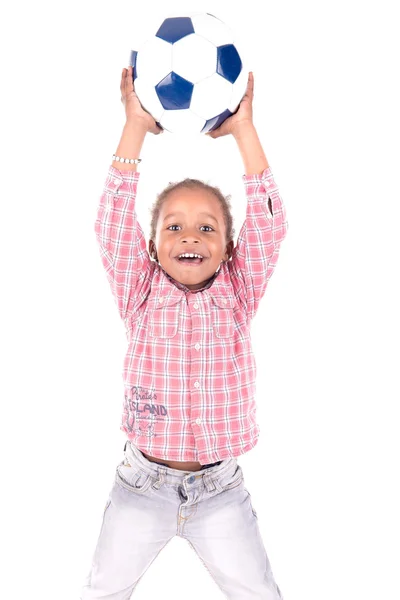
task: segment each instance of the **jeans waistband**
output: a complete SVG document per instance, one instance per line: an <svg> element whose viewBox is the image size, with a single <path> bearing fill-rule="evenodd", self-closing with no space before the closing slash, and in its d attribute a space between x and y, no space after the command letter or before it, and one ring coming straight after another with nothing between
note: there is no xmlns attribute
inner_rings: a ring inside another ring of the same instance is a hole
<svg viewBox="0 0 400 600"><path fill-rule="evenodd" d="M181 482L183 480L190 479L191 483L194 481L199 482L205 477L219 478L227 477L230 473L234 473L237 468L237 462L236 458L229 458L219 461L215 464L213 469L210 467L196 471L189 471L174 469L163 464L148 460L141 451L134 443L127 441L124 450L125 455L131 465L136 464L142 468L144 472L152 473L154 477L159 477L159 473L163 473L167 481L172 484Z"/></svg>
<svg viewBox="0 0 400 600"><path fill-rule="evenodd" d="M216 462L204 465L201 466L200 470L204 470L204 469L212 467L218 465L222 463L222 461L218 461ZM158 464L165 467L169 468L168 465L165 464L158 461L153 460L150 462ZM148 460L147 458L141 450L139 448L139 450L144 457ZM126 446L126 444L124 449L125 451Z"/></svg>

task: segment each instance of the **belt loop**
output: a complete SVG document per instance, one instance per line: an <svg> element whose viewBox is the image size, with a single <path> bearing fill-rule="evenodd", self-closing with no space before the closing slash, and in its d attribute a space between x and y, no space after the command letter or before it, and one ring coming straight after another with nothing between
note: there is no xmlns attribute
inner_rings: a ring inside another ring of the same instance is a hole
<svg viewBox="0 0 400 600"><path fill-rule="evenodd" d="M152 488L157 489L159 489L162 484L164 483L167 471L167 467L158 466L158 472L159 476L157 480L152 484Z"/></svg>
<svg viewBox="0 0 400 600"><path fill-rule="evenodd" d="M212 479L210 470L206 469L204 474L203 477L204 484L208 492L212 492L212 491L216 490L216 488L213 479Z"/></svg>

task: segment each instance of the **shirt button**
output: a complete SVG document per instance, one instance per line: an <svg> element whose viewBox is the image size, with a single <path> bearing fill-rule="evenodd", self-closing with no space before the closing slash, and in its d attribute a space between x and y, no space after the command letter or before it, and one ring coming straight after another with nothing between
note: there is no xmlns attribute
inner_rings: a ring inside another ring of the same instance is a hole
<svg viewBox="0 0 400 600"><path fill-rule="evenodd" d="M114 178L113 182L116 186L117 185L120 183L119 180L115 179Z"/></svg>
<svg viewBox="0 0 400 600"><path fill-rule="evenodd" d="M159 303L162 303L163 302L163 298L161 295L159 298Z"/></svg>
<svg viewBox="0 0 400 600"><path fill-rule="evenodd" d="M200 349L200 344L197 343L195 346L195 349L198 350Z"/></svg>
<svg viewBox="0 0 400 600"><path fill-rule="evenodd" d="M200 418L197 418L195 422L196 422L197 425L200 425L202 421L201 420Z"/></svg>
<svg viewBox="0 0 400 600"><path fill-rule="evenodd" d="M193 306L196 310L199 306L196 302Z"/></svg>
<svg viewBox="0 0 400 600"><path fill-rule="evenodd" d="M270 186L270 182L268 181L266 181L265 184L268 188Z"/></svg>
<svg viewBox="0 0 400 600"><path fill-rule="evenodd" d="M225 305L227 302L227 301L224 297L223 302Z"/></svg>
<svg viewBox="0 0 400 600"><path fill-rule="evenodd" d="M198 381L197 380L194 384L194 385L197 389L200 385Z"/></svg>

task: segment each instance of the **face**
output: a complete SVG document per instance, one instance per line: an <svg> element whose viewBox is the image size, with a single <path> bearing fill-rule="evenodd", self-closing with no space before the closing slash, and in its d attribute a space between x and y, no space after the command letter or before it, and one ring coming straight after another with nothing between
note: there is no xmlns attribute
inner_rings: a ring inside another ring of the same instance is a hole
<svg viewBox="0 0 400 600"><path fill-rule="evenodd" d="M215 273L222 262L230 258L233 246L233 240L227 245L225 234L225 225L221 206L217 198L210 192L198 189L184 189L172 191L163 203L160 212L157 225L155 243L150 239L149 246L149 254L157 253L158 260L163 269L174 279L184 284L190 289L201 289ZM198 254L203 257L201 261L195 260L180 260L178 256L185 252Z"/></svg>

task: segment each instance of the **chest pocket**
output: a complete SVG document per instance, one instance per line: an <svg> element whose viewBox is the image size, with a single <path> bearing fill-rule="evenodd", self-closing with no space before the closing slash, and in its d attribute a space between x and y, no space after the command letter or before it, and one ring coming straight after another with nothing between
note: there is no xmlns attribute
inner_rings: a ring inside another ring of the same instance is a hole
<svg viewBox="0 0 400 600"><path fill-rule="evenodd" d="M177 334L179 322L179 317L182 298L173 297L168 300L164 298L163 302L159 302L150 309L148 327L150 336L156 338L172 338Z"/></svg>
<svg viewBox="0 0 400 600"><path fill-rule="evenodd" d="M233 309L235 305L235 301L233 298L218 296L211 296L211 306L213 330L218 338L229 338L233 336L234 332L234 320Z"/></svg>

